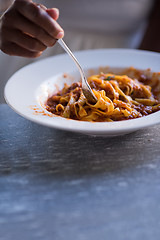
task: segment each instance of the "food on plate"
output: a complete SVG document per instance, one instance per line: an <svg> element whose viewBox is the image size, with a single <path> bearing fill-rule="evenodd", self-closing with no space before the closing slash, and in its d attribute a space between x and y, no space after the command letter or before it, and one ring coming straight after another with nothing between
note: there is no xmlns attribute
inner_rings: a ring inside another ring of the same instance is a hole
<svg viewBox="0 0 160 240"><path fill-rule="evenodd" d="M93 104L87 101L83 94L81 82L76 82L69 85L65 82L63 89L55 93L47 99L45 107L48 111L54 114L65 118L83 121L101 122L105 122L118 121L139 118L151 114L160 110L160 73L151 74L150 70L146 70L146 76L142 71L132 68L130 68L120 74L115 74L111 72L107 73L100 72L99 74L88 77L88 82L92 89L97 99L97 103Z"/></svg>

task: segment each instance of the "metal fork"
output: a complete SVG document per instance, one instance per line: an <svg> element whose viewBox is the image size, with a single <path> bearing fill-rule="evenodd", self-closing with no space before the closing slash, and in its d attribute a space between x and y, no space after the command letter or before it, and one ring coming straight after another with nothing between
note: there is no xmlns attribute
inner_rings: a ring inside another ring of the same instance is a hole
<svg viewBox="0 0 160 240"><path fill-rule="evenodd" d="M97 99L94 94L92 90L87 81L87 79L83 70L81 66L76 58L72 52L65 43L62 39L60 39L57 41L61 46L69 55L74 61L78 68L82 79L82 90L85 97L87 98L88 102L95 103L97 102Z"/></svg>

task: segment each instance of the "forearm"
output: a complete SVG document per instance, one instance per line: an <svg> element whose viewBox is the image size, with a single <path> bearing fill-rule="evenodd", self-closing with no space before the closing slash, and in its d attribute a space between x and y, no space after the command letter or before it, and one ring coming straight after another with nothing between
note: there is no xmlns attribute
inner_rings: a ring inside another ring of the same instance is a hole
<svg viewBox="0 0 160 240"><path fill-rule="evenodd" d="M154 7L149 20L147 28L142 41L139 47L139 49L148 50L153 51L160 52L160 0L156 0L155 3Z"/></svg>

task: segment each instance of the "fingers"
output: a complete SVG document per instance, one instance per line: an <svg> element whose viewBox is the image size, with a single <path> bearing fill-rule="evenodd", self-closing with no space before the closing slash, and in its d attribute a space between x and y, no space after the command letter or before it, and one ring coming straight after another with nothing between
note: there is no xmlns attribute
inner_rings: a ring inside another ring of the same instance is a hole
<svg viewBox="0 0 160 240"><path fill-rule="evenodd" d="M3 46L2 50L3 52L12 56L17 56L29 58L35 58L39 57L42 53L43 52L35 52L35 51L33 52L26 49L22 47L21 47L15 43L8 42L8 43L6 42Z"/></svg>
<svg viewBox="0 0 160 240"><path fill-rule="evenodd" d="M1 45L1 50L5 53L10 55L14 55L26 57L32 57L32 58L40 56L42 52L46 49L46 46L36 39L30 36L25 34L18 30L5 29L4 31L3 29L3 33L5 37L2 42Z"/></svg>
<svg viewBox="0 0 160 240"><path fill-rule="evenodd" d="M35 24L39 26L45 30L50 36L56 39L63 37L64 33L63 30L55 20L49 16L49 14L43 9L34 4L29 1L21 1L19 0L14 2L18 11L21 14Z"/></svg>
<svg viewBox="0 0 160 240"><path fill-rule="evenodd" d="M38 40L30 36L25 34L18 30L11 30L6 34L8 34L8 38L10 38L12 43L15 43L21 47L22 47L28 50L37 52L40 51L44 51L47 47L42 43Z"/></svg>
<svg viewBox="0 0 160 240"><path fill-rule="evenodd" d="M37 25L28 20L18 13L17 12L17 16L14 22L12 22L12 27L15 29L17 29L33 37L38 40L42 43L47 47L50 47L54 45L56 41L53 37L52 37L43 29ZM9 25L8 27L10 27Z"/></svg>

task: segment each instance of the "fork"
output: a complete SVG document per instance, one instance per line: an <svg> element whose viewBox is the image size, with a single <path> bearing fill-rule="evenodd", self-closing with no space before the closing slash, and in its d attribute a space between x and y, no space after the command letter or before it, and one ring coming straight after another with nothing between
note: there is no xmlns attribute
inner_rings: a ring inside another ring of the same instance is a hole
<svg viewBox="0 0 160 240"><path fill-rule="evenodd" d="M72 52L65 43L62 39L60 39L56 41L61 45L61 46L69 55L75 63L79 70L82 80L82 91L84 95L88 101L89 102L95 104L97 101L97 99L94 94L91 88L88 83L87 79L83 70L80 64Z"/></svg>

